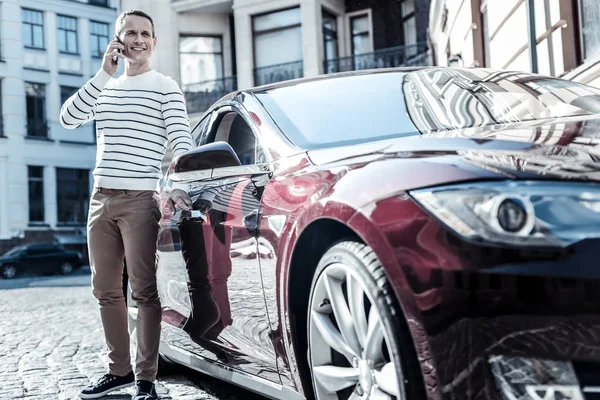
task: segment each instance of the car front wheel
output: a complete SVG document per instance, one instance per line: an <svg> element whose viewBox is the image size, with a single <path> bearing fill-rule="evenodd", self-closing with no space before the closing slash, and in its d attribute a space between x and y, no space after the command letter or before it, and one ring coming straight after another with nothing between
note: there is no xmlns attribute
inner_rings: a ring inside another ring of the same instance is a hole
<svg viewBox="0 0 600 400"><path fill-rule="evenodd" d="M341 242L331 247L321 259L313 279L309 303L308 326L309 362L315 396L318 400L398 399L424 399L424 391L420 369L410 334L394 293L382 268L370 247L354 242Z"/></svg>
<svg viewBox="0 0 600 400"><path fill-rule="evenodd" d="M2 276L5 279L11 279L15 277L17 273L16 267L13 265L4 265L1 270Z"/></svg>

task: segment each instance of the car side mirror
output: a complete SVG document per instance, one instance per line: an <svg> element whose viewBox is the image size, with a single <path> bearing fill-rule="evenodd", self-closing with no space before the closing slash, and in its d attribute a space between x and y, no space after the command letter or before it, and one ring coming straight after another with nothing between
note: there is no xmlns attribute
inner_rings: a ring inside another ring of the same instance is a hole
<svg viewBox="0 0 600 400"><path fill-rule="evenodd" d="M216 142L210 144L204 145L181 155L173 167L173 173L169 174L169 180L173 182L180 182L184 183L188 182L211 181L219 179L269 174L273 172L273 167L272 163L268 163L247 165L242 165L235 152L229 144L224 142Z"/></svg>
<svg viewBox="0 0 600 400"><path fill-rule="evenodd" d="M235 152L229 144L225 142L215 142L210 144L202 145L195 149L182 154L176 162L174 170L175 173L210 170L217 168L230 167L237 167L242 165Z"/></svg>

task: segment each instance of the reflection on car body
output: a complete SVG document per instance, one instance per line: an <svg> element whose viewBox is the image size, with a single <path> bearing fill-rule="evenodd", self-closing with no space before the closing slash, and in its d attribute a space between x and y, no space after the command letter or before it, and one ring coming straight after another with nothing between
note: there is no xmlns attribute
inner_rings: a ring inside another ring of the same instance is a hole
<svg viewBox="0 0 600 400"><path fill-rule="evenodd" d="M173 161L162 193L163 205L168 202L168 190L184 190L193 202L192 210L171 212L165 205L160 225L157 278L163 309L161 356L277 399L522 399L536 397L582 399L599 388L600 272L594 263L600 241L600 94L596 89L557 79L515 72L501 72L482 69L420 68L357 72L282 83L227 95L210 109L192 132L197 148Z"/></svg>

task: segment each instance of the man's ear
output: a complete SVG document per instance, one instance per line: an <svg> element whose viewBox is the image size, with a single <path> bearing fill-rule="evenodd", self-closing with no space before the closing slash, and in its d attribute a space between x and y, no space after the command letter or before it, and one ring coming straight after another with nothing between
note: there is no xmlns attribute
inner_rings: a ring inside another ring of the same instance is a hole
<svg viewBox="0 0 600 400"><path fill-rule="evenodd" d="M153 50L156 48L157 44L158 37L157 39L156 35L153 39L153 44L154 48Z"/></svg>

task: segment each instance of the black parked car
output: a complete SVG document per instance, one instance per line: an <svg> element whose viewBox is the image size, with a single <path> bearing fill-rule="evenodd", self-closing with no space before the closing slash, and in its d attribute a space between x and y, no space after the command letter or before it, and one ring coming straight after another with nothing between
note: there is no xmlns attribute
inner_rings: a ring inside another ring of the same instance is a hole
<svg viewBox="0 0 600 400"><path fill-rule="evenodd" d="M50 243L36 243L15 247L0 257L0 272L3 278L8 279L14 278L17 274L25 271L29 271L43 273L59 273L65 275L69 274L82 265L82 257L81 253L73 251L68 251L59 245Z"/></svg>

